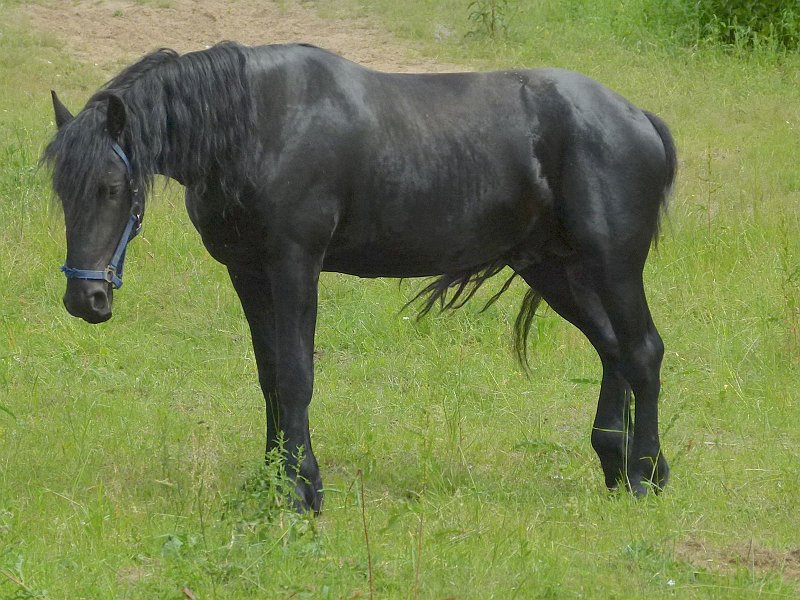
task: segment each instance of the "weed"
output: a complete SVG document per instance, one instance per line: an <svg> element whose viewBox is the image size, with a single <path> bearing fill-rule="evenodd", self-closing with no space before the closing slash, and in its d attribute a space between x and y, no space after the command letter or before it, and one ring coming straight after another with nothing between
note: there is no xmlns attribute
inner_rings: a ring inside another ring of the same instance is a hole
<svg viewBox="0 0 800 600"><path fill-rule="evenodd" d="M0 567L0 577L5 579L0 579L0 583L4 581L11 586L14 591L11 595L3 596L17 600L31 600L44 599L49 597L47 591L38 589L33 586L27 581L23 571L25 560L22 554L8 556L8 549L0 557L5 562L10 558L14 558L14 566L11 568ZM4 588L0 584L0 591Z"/></svg>
<svg viewBox="0 0 800 600"><path fill-rule="evenodd" d="M370 600L374 599L375 591L372 558L372 553L370 548L368 527L366 511L366 504L363 480L363 472L359 470L357 474L359 485L359 492L362 521L367 559L368 569L369 595Z"/></svg>
<svg viewBox="0 0 800 600"><path fill-rule="evenodd" d="M781 215L779 223L779 247L781 282L781 286L785 315L784 319L788 336L788 350L790 355L800 360L800 262L795 262L797 258L793 244L796 239L796 232L791 230L785 215Z"/></svg>
<svg viewBox="0 0 800 600"><path fill-rule="evenodd" d="M0 405L0 411L10 417L15 421L17 420L15 414L9 409L5 406L4 405Z"/></svg>
<svg viewBox="0 0 800 600"><path fill-rule="evenodd" d="M495 38L501 31L506 33L508 26L508 10L509 0L472 0L468 6L468 20L474 24L475 28L468 34L483 34L487 35L491 38Z"/></svg>
<svg viewBox="0 0 800 600"><path fill-rule="evenodd" d="M265 462L245 483L237 496L227 501L223 513L224 518L233 518L238 529L256 531L264 525L268 525L285 516L287 512L293 513L291 502L294 486L285 471L282 451L276 448L269 453Z"/></svg>

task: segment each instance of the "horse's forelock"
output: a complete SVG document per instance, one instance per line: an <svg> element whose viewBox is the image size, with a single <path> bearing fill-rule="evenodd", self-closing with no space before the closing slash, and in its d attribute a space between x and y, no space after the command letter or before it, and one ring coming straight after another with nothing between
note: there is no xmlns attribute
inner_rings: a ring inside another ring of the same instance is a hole
<svg viewBox="0 0 800 600"><path fill-rule="evenodd" d="M83 111L71 122L61 128L45 149L41 161L52 168L53 189L60 198L66 214L69 215L80 210L86 199L93 197L98 187L107 156L111 146L111 140L105 134L105 113L94 109L89 109Z"/></svg>

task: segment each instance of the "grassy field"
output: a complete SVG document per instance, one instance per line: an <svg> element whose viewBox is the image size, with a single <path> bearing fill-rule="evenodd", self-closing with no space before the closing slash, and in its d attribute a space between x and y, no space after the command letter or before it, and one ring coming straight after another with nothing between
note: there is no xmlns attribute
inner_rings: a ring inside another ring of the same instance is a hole
<svg viewBox="0 0 800 600"><path fill-rule="evenodd" d="M400 310L420 284L325 275L321 285L316 392L310 419L327 489L324 515L317 519L285 512L273 504L276 481L261 469L264 421L246 323L223 268L208 257L185 215L179 186L158 187L142 236L130 247L124 289L116 295L114 320L94 327L69 317L62 306L63 221L51 204L46 171L36 169L40 150L54 129L48 90L55 86L74 109L104 80L97 68L65 57L55 40L15 28L9 3L0 2L0 562L0 598L187 598L190 590L196 598L354 598L417 598L795 598L800 591L800 482L800 167L800 57L674 47L665 36L646 30L634 16L637 3L517 2L506 35L495 40L468 36L467 1L309 2L327 16L368 14L427 54L475 68L552 65L581 70L665 118L675 132L681 158L679 181L662 241L645 271L650 303L667 347L662 376L663 444L672 468L672 483L663 496L639 500L608 494L588 439L600 381L600 361L580 334L548 310L541 311L532 336L530 379L513 362L511 336L521 284L482 315L480 297L457 313L416 320Z"/></svg>

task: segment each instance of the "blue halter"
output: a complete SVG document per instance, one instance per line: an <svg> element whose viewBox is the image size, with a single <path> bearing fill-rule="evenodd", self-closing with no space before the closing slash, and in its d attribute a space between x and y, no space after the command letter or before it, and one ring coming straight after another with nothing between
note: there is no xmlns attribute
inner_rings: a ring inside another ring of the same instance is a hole
<svg viewBox="0 0 800 600"><path fill-rule="evenodd" d="M122 287L122 278L125 256L128 243L141 231L142 225L141 207L137 201L138 189L134 188L133 173L130 161L121 147L116 142L112 144L112 148L125 165L131 191L133 205L130 217L124 229L120 239L109 263L104 270L91 270L71 268L65 263L59 268L68 279L100 280L108 282L116 289Z"/></svg>

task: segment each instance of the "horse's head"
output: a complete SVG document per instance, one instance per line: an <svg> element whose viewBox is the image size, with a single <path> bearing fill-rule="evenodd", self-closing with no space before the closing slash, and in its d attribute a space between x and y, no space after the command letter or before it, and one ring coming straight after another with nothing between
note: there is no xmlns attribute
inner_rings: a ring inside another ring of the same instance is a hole
<svg viewBox="0 0 800 600"><path fill-rule="evenodd" d="M135 183L132 165L124 148L123 135L126 123L126 109L121 100L113 95L90 105L75 118L52 92L58 134L45 152L45 159L53 164L53 186L62 203L65 218L67 249L66 260L61 269L67 277L67 286L63 301L68 313L92 323L104 322L112 316L113 289L122 286L122 270L127 244L140 229L143 207L142 199Z"/></svg>

